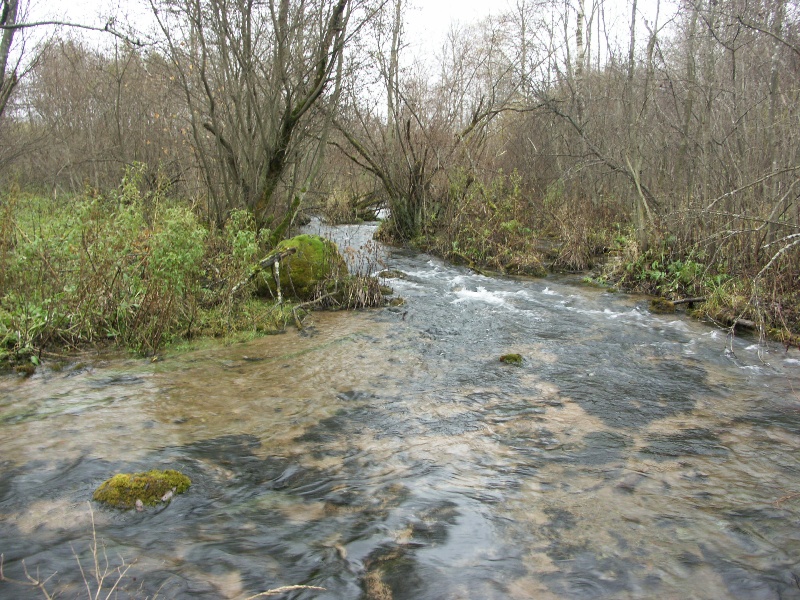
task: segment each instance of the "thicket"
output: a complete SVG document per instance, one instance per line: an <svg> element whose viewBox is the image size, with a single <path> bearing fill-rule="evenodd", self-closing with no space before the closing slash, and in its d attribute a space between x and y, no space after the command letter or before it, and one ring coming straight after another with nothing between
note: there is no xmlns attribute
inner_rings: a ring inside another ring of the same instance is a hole
<svg viewBox="0 0 800 600"><path fill-rule="evenodd" d="M71 41L55 40L41 51L0 117L0 184L8 191L12 182L50 197L81 197L86 184L102 191L105 204L124 192L114 191L124 166L143 162L141 216L154 239L170 228L180 236L193 229L179 202L151 205L167 186L202 223L212 223L204 237L203 276L222 284L239 261L223 231L238 231L242 248L275 245L304 212L326 212L332 221L356 220L388 207L390 217L380 230L384 240L416 246L458 262L513 274L540 274L544 268L574 271L593 269L596 278L621 287L671 297L705 297L701 311L725 324L744 317L790 340L800 332L800 108L800 13L796 0L704 0L676 5L626 3L614 17L611 2L522 0L503 13L476 25L450 30L432 68L403 60L405 0L393 0L376 7L353 0L326 0L247 7L209 0L207 12L190 2L162 3L159 42L145 50L121 43L109 53ZM206 292L190 293L199 309L160 290L148 257L138 284L94 277L93 289L107 291L105 300L80 301L58 286L35 297L37 307L70 304L69 310L43 309L47 319L61 319L77 341L109 334L144 349L205 323ZM28 253L43 265L58 258L89 279L91 260L62 257L43 241ZM14 331L13 345L25 347L38 317L16 300L5 314L29 314ZM68 200L53 203L54 225L43 223L34 231L57 236ZM116 312L125 284L138 301ZM4 240L27 243L15 227L5 226ZM147 307L169 308L162 324ZM222 295L210 310L229 311ZM119 228L134 227L121 211ZM5 199L4 211L22 201ZM108 249L109 269L119 264ZM15 285L34 286L21 277Z"/></svg>
<svg viewBox="0 0 800 600"><path fill-rule="evenodd" d="M734 0L682 4L669 16L656 13L645 20L633 2L625 19L631 26L625 37L601 28L607 6L579 1L564 4L521 2L498 18L450 34L443 45L437 74L384 80L392 112L383 120L382 108L360 100L356 90L347 95L346 120L340 123L342 153L380 186L383 201L391 208L390 221L381 229L384 239L414 244L467 264L515 273L517 265L542 263L555 270L593 270L597 279L619 287L679 299L705 297L695 312L729 326L739 320L754 322L764 332L796 344L800 333L800 110L800 15L796 1L778 0L751 3ZM392 49L384 49L384 66Z"/></svg>
<svg viewBox="0 0 800 600"><path fill-rule="evenodd" d="M186 202L170 199L165 190L140 191L144 167L132 167L117 190L103 195L90 190L78 196L54 198L13 191L0 197L0 360L12 360L22 371L38 363L41 352L114 341L141 354L152 355L174 340L201 335L222 335L237 332L275 332L302 316L291 303L281 304L252 296L258 281L253 275L259 260L268 250L269 229L258 232L251 212L234 210L222 230L203 222ZM346 301L354 306L360 298L356 292L374 281L359 277L348 279Z"/></svg>

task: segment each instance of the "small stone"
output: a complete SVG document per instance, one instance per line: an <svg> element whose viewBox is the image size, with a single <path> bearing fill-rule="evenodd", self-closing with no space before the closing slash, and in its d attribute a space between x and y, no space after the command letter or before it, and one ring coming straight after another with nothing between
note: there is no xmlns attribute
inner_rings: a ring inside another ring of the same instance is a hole
<svg viewBox="0 0 800 600"><path fill-rule="evenodd" d="M521 366L523 361L522 356L519 354L512 353L514 354L505 354L500 357L500 361L504 363L517 366Z"/></svg>
<svg viewBox="0 0 800 600"><path fill-rule="evenodd" d="M135 508L137 512L142 512L144 509L144 505L141 499L136 499L135 504Z"/></svg>
<svg viewBox="0 0 800 600"><path fill-rule="evenodd" d="M386 279L391 279L395 278L400 279L406 279L407 275L401 271L395 270L385 270L380 272L377 276Z"/></svg>
<svg viewBox="0 0 800 600"><path fill-rule="evenodd" d="M172 499L172 498L174 494L174 490L175 489L167 491L161 498L162 503L163 502L167 502Z"/></svg>

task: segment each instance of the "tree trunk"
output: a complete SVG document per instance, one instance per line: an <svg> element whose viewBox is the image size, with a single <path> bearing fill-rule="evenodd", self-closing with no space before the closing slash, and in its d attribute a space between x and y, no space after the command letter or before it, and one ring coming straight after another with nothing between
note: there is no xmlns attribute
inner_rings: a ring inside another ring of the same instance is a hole
<svg viewBox="0 0 800 600"><path fill-rule="evenodd" d="M8 73L8 65L11 48L16 29L3 29L0 41L0 118L2 118L11 95L18 82L18 75L15 68ZM16 24L18 9L18 0L3 0L0 4L0 25L7 26Z"/></svg>

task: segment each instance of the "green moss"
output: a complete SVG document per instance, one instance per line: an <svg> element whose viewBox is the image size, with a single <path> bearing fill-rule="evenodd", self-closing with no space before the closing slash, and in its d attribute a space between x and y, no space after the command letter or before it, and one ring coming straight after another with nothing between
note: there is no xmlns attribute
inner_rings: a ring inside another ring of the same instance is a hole
<svg viewBox="0 0 800 600"><path fill-rule="evenodd" d="M512 353L510 354L505 354L500 357L500 361L504 363L517 366L521 366L523 361L521 354Z"/></svg>
<svg viewBox="0 0 800 600"><path fill-rule="evenodd" d="M607 280L602 276L598 277L586 276L581 279L581 283L588 287L603 289L612 289L608 287Z"/></svg>
<svg viewBox="0 0 800 600"><path fill-rule="evenodd" d="M502 266L505 273L512 275L516 275L540 278L546 277L548 274L547 270L538 258L532 255L528 255L520 258L512 260Z"/></svg>
<svg viewBox="0 0 800 600"><path fill-rule="evenodd" d="M32 363L22 363L24 364L19 364L14 367L14 369L17 373L22 375L26 377L29 377L35 373L36 369L36 365Z"/></svg>
<svg viewBox="0 0 800 600"><path fill-rule="evenodd" d="M671 314L675 312L675 307L674 303L666 299L662 298L653 298L650 303L650 312L657 314Z"/></svg>
<svg viewBox="0 0 800 600"><path fill-rule="evenodd" d="M130 474L118 474L101 484L94 493L93 500L115 508L126 509L135 508L137 499L141 501L143 505L154 506L162 502L169 501L170 493L177 494L185 492L191 485L190 479L176 470L167 470L163 471L151 470L152 471Z"/></svg>
<svg viewBox="0 0 800 600"><path fill-rule="evenodd" d="M401 271L395 270L385 270L380 272L377 276L381 278L388 279L393 279L397 278L400 279L404 279L407 277L406 274Z"/></svg>
<svg viewBox="0 0 800 600"><path fill-rule="evenodd" d="M284 250L295 247L298 251L280 262L280 284L283 295L301 300L313 300L318 291L321 282L337 281L347 276L348 272L346 264L334 243L320 236L304 234L278 243L277 250ZM272 273L267 273L259 290L260 295L277 296L277 289Z"/></svg>

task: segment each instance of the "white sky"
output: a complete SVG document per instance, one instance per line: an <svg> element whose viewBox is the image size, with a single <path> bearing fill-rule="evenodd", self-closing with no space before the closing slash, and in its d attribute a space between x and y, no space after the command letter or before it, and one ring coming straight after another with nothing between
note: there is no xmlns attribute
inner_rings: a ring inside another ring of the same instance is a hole
<svg viewBox="0 0 800 600"><path fill-rule="evenodd" d="M454 23L465 25L481 19L491 14L506 10L514 0L409 0L409 6L406 10L405 42L407 46L406 58L418 57L427 62L431 60L440 50L446 34ZM56 18L103 28L109 16L117 16L120 22L129 20L139 27L147 27L150 15L146 0L30 0L32 17L40 18ZM630 0L601 0L606 8L606 24L613 30L626 30L629 22ZM638 10L651 20L656 7L660 2L662 15L659 21L663 24L669 13L674 14L677 3L673 0L639 0ZM99 40L106 39L105 34L95 34L74 29L73 34ZM644 29L640 27L638 37L643 39ZM594 2L588 0L585 8L590 9Z"/></svg>
<svg viewBox="0 0 800 600"><path fill-rule="evenodd" d="M493 11L497 12L506 7L507 0L492 1L482 0L411 0L411 5L406 12L406 40L412 53L424 54L436 50L453 23L458 22L464 24L476 21ZM100 27L104 26L107 18L112 15L117 15L121 21L126 18L126 12L135 15L144 3L133 0L71 0L67 2L56 0L31 0L31 13L37 18L56 18L78 23ZM76 35L92 36L89 32L76 33Z"/></svg>
<svg viewBox="0 0 800 600"><path fill-rule="evenodd" d="M506 0L495 1L479 0L411 0L412 5L406 12L406 38L412 52L438 49L446 34L454 23L468 24L477 21L493 12L499 12L507 6Z"/></svg>

